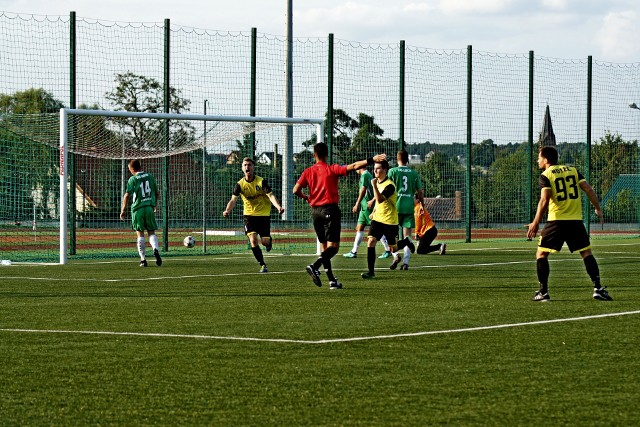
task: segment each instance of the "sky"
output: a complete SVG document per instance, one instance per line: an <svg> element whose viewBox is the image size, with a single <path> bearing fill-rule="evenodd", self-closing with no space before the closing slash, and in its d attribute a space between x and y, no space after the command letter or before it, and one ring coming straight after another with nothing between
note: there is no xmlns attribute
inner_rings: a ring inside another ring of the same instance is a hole
<svg viewBox="0 0 640 427"><path fill-rule="evenodd" d="M465 49L469 44L477 51L505 54L522 54L533 50L535 55L549 58L584 59L590 55L597 61L620 63L640 63L640 0L348 0L293 0L293 30L295 38L323 38L333 32L335 39L372 44L395 44L403 39L409 47L451 50ZM120 22L161 22L168 17L173 25L226 32L248 32L254 26L259 33L281 36L286 34L287 0L153 0L0 0L0 11L30 15L67 15L75 10L77 17Z"/></svg>

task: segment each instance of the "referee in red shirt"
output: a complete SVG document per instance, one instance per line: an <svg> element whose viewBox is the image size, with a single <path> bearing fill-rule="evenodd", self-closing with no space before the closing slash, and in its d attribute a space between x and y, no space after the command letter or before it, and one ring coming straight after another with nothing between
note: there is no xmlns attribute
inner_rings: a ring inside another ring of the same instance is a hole
<svg viewBox="0 0 640 427"><path fill-rule="evenodd" d="M314 228L318 239L322 247L322 252L319 258L312 264L307 266L306 270L316 286L321 286L319 267L323 265L330 283L330 289L341 289L342 285L334 276L331 267L331 258L338 252L341 232L341 212L338 205L339 201L338 180L349 172L387 159L385 154L379 154L365 160L361 160L348 165L327 164L328 154L328 146L324 143L317 143L314 147L314 157L316 164L304 170L293 189L295 195L307 201L312 209L312 216ZM308 196L301 190L308 187Z"/></svg>

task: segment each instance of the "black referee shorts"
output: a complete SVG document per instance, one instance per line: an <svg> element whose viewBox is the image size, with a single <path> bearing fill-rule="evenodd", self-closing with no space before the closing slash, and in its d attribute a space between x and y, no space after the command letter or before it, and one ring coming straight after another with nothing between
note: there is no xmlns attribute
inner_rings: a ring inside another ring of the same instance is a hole
<svg viewBox="0 0 640 427"><path fill-rule="evenodd" d="M340 241L341 229L341 212L337 204L332 204L330 205L316 206L312 208L312 216L313 224L318 240L322 243L330 242L339 243Z"/></svg>

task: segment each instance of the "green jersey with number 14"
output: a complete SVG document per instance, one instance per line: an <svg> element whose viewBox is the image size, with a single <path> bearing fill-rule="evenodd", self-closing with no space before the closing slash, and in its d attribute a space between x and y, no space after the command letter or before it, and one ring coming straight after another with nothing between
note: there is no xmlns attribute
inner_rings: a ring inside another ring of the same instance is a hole
<svg viewBox="0 0 640 427"><path fill-rule="evenodd" d="M394 182L397 193L397 209L399 214L414 214L414 195L418 189L422 189L421 181L417 172L408 166L397 166L389 170L388 177Z"/></svg>
<svg viewBox="0 0 640 427"><path fill-rule="evenodd" d="M156 185L154 177L149 173L140 171L130 178L127 184L126 192L132 196L132 201L131 210L132 212L146 206L156 207Z"/></svg>

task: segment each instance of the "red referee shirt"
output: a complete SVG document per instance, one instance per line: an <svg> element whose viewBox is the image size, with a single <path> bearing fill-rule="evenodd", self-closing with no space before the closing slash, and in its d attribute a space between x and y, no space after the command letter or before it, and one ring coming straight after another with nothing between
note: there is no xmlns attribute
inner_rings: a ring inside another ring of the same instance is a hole
<svg viewBox="0 0 640 427"><path fill-rule="evenodd" d="M321 206L331 204L338 204L339 200L338 181L341 176L346 176L348 168L344 165L339 165L335 164L329 165L323 162L319 162L314 165L304 170L297 183L302 187L309 187L309 206Z"/></svg>

